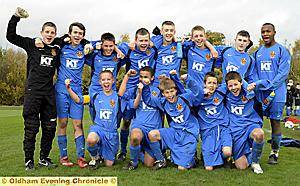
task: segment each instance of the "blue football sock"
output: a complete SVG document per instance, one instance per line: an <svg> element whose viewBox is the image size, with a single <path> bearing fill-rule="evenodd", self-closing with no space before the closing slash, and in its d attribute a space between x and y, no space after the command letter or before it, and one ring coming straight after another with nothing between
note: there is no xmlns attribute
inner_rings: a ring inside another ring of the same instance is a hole
<svg viewBox="0 0 300 186"><path fill-rule="evenodd" d="M156 159L157 160L163 160L164 158L164 157L161 150L160 145L161 144L157 141L155 142L150 142L149 145L150 147L153 152Z"/></svg>
<svg viewBox="0 0 300 186"><path fill-rule="evenodd" d="M121 148L121 152L126 154L127 152L127 146L129 134L129 130L122 130L121 128L120 136Z"/></svg>
<svg viewBox="0 0 300 186"><path fill-rule="evenodd" d="M139 160L143 163L144 163L144 158L145 154L141 151L140 150L139 156Z"/></svg>
<svg viewBox="0 0 300 186"><path fill-rule="evenodd" d="M133 163L134 167L135 166L138 164L138 160L140 149L141 151L141 147L140 145L136 146L131 146L130 144L130 158Z"/></svg>
<svg viewBox="0 0 300 186"><path fill-rule="evenodd" d="M271 147L274 152L278 152L280 147L280 143L282 138L282 134L281 133L279 134L272 134L272 140Z"/></svg>
<svg viewBox="0 0 300 186"><path fill-rule="evenodd" d="M262 153L264 142L264 141L260 143L258 143L254 141L253 140L252 149L252 162L257 163L259 163Z"/></svg>
<svg viewBox="0 0 300 186"><path fill-rule="evenodd" d="M60 154L60 158L68 156L67 149L67 136L65 135L61 135L59 136L58 137L58 143Z"/></svg>
<svg viewBox="0 0 300 186"><path fill-rule="evenodd" d="M75 139L76 148L77 158L82 158L80 157L84 158L85 146L85 140L83 135L79 136L76 138Z"/></svg>
<svg viewBox="0 0 300 186"><path fill-rule="evenodd" d="M100 148L100 147L97 142L94 146L87 146L87 149L90 154L92 157L96 157L98 154L99 156L98 152Z"/></svg>

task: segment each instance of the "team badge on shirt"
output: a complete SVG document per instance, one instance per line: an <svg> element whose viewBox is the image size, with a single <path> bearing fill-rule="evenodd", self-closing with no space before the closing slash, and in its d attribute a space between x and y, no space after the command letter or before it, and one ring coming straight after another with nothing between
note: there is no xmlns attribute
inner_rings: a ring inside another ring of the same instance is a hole
<svg viewBox="0 0 300 186"><path fill-rule="evenodd" d="M177 104L176 108L177 108L178 111L181 111L183 107L182 104Z"/></svg>
<svg viewBox="0 0 300 186"><path fill-rule="evenodd" d="M276 54L275 51L271 51L273 52L270 52L270 58L273 59L274 58Z"/></svg>
<svg viewBox="0 0 300 186"><path fill-rule="evenodd" d="M173 54L176 50L176 46L172 46L170 50L171 50L171 51Z"/></svg>
<svg viewBox="0 0 300 186"><path fill-rule="evenodd" d="M51 54L52 56L56 56L57 54L56 49L51 49Z"/></svg>
<svg viewBox="0 0 300 186"><path fill-rule="evenodd" d="M156 91L152 91L152 94L155 98L157 96L157 92Z"/></svg>
<svg viewBox="0 0 300 186"><path fill-rule="evenodd" d="M110 102L110 106L113 107L115 106L115 101L111 99Z"/></svg>
<svg viewBox="0 0 300 186"><path fill-rule="evenodd" d="M83 54L81 51L79 51L76 53L79 58L82 58Z"/></svg>
<svg viewBox="0 0 300 186"><path fill-rule="evenodd" d="M210 54L206 54L205 59L206 57L206 61L209 61L211 59L211 55Z"/></svg>
<svg viewBox="0 0 300 186"><path fill-rule="evenodd" d="M243 103L245 103L249 100L244 96L243 95L241 99Z"/></svg>
<svg viewBox="0 0 300 186"><path fill-rule="evenodd" d="M244 65L246 64L246 59L244 58L241 59L241 64Z"/></svg>
<svg viewBox="0 0 300 186"><path fill-rule="evenodd" d="M214 101L215 104L219 103L219 98L217 97L215 97L213 101Z"/></svg>

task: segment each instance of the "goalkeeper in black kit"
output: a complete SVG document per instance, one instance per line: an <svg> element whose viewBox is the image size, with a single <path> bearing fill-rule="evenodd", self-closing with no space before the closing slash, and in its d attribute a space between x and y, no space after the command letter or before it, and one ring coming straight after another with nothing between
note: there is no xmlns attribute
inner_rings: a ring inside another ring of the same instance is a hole
<svg viewBox="0 0 300 186"><path fill-rule="evenodd" d="M34 170L34 154L36 138L40 125L42 129L41 145L40 150L40 158L38 164L39 166L48 167L56 167L48 156L52 147L52 142L55 136L56 126L56 110L55 93L53 83L53 77L58 66L58 58L59 46L53 45L57 31L55 23L47 22L43 24L41 32L42 39L44 46L43 48L37 48L35 44L35 39L21 36L16 34L16 27L21 18L27 18L28 14L23 8L17 8L16 13L11 18L8 24L6 37L9 42L22 48L27 52L27 78L25 86L25 90L23 110L24 126L24 134L23 149L25 153L25 170Z"/></svg>

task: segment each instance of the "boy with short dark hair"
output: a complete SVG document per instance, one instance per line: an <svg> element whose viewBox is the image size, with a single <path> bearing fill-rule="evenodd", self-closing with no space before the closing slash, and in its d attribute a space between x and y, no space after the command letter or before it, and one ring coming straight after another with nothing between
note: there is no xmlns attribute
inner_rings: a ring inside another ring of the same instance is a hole
<svg viewBox="0 0 300 186"><path fill-rule="evenodd" d="M246 82L242 80L241 76L238 72L233 71L226 73L225 80L226 84L229 91L226 96L226 106L229 112L229 127L233 140L233 147L232 151L235 162L235 166L239 169L246 169L250 165L254 172L258 174L264 173L260 166L259 161L262 153L262 149L264 144L264 133L261 127L262 125L262 120L258 114L253 108L254 104L254 92L248 92L245 87L247 87ZM255 85L258 86L258 83Z"/></svg>
<svg viewBox="0 0 300 186"><path fill-rule="evenodd" d="M128 102L129 109L134 109L135 113L132 120L130 136L130 161L127 166L122 168L128 170L133 170L137 168L139 155L142 150L144 153L144 159L143 164L149 167L152 167L155 160L155 158L149 146L150 141L148 137L148 133L152 130L161 128L162 122L161 114L160 110L146 105L142 98L142 94L143 84L150 85L150 89L152 96L159 96L159 89L151 85L154 78L154 72L152 68L147 66L141 68L139 74L139 78L140 82L136 88L132 89L126 90L126 85L130 77L137 75L137 73L132 69L128 71L124 78L119 91L119 95Z"/></svg>

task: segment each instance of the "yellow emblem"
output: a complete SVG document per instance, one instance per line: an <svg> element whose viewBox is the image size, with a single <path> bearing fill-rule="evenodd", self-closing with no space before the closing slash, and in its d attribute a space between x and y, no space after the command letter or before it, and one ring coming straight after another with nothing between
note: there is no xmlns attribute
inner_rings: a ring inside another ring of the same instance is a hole
<svg viewBox="0 0 300 186"><path fill-rule="evenodd" d="M80 51L78 51L77 54L78 57L81 58L83 57L83 53Z"/></svg>
<svg viewBox="0 0 300 186"><path fill-rule="evenodd" d="M51 54L52 56L56 56L57 54L56 50L55 49L51 49Z"/></svg>
<svg viewBox="0 0 300 186"><path fill-rule="evenodd" d="M241 59L241 64L244 65L246 64L246 59L244 58Z"/></svg>
<svg viewBox="0 0 300 186"><path fill-rule="evenodd" d="M206 61L209 61L211 58L211 54L206 54L205 59L206 57Z"/></svg>
<svg viewBox="0 0 300 186"><path fill-rule="evenodd" d="M182 104L177 104L177 106L176 106L178 111L181 111L183 107Z"/></svg>
<svg viewBox="0 0 300 186"><path fill-rule="evenodd" d="M272 51L270 54L270 58L273 59L274 58L276 54L275 51Z"/></svg>
<svg viewBox="0 0 300 186"><path fill-rule="evenodd" d="M215 99L213 100L216 105L219 101L219 98L215 97L217 98L213 98Z"/></svg>
<svg viewBox="0 0 300 186"><path fill-rule="evenodd" d="M111 99L110 102L110 106L113 107L115 106L115 101Z"/></svg>
<svg viewBox="0 0 300 186"><path fill-rule="evenodd" d="M171 50L173 54L176 50L176 46L172 46L171 49Z"/></svg>
<svg viewBox="0 0 300 186"><path fill-rule="evenodd" d="M156 97L157 96L157 92L156 91L152 91L152 95Z"/></svg>

